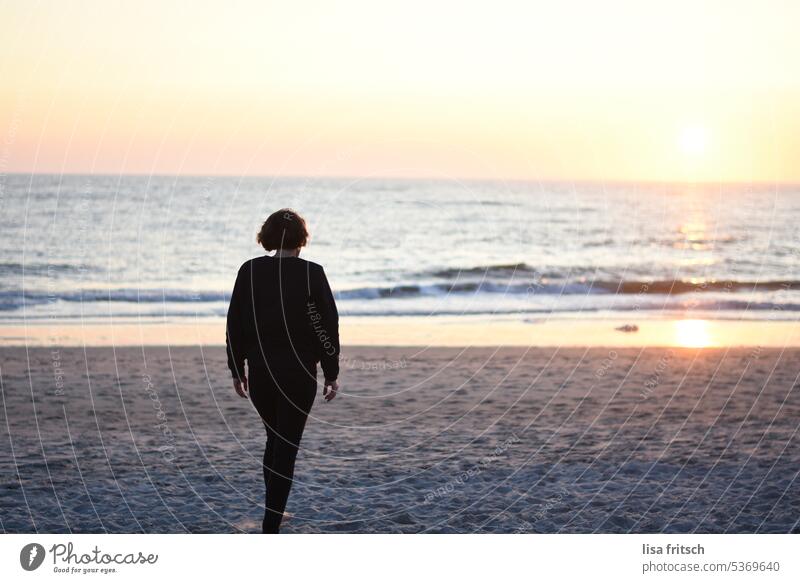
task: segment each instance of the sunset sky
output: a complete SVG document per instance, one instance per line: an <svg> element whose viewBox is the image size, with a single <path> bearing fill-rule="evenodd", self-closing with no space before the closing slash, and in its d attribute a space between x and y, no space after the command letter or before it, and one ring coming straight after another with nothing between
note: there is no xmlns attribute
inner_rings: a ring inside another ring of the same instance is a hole
<svg viewBox="0 0 800 583"><path fill-rule="evenodd" d="M411 176L597 180L666 180L800 182L800 46L798 2L643 2L374 2L2 2L0 8L0 172Z"/></svg>

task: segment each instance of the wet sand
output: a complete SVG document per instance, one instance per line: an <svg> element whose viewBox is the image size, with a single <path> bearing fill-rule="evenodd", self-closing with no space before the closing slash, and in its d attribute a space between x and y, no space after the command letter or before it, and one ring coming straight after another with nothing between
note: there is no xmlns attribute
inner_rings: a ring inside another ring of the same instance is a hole
<svg viewBox="0 0 800 583"><path fill-rule="evenodd" d="M443 347L477 346L490 348L499 346L540 347L725 347L759 346L766 347L800 347L800 323L796 320L724 318L718 312L706 320L699 314L669 317L645 317L634 313L628 318L578 315L580 317L544 316L461 315L454 317L343 317L340 321L340 332L343 344L376 347L430 346ZM215 345L225 337L225 320L221 318L202 318L189 322L166 321L159 319L116 318L112 321L72 320L33 320L19 324L0 322L0 346L17 346L56 347L161 345L180 346Z"/></svg>
<svg viewBox="0 0 800 583"><path fill-rule="evenodd" d="M755 348L498 348L348 348L342 357L342 395L327 405L318 396L302 446L284 532L797 532L800 515L800 387L800 354L797 349ZM146 347L88 348L1 348L3 417L0 421L0 528L9 532L255 532L263 511L261 465L264 431L250 403L235 396L229 383L223 347Z"/></svg>

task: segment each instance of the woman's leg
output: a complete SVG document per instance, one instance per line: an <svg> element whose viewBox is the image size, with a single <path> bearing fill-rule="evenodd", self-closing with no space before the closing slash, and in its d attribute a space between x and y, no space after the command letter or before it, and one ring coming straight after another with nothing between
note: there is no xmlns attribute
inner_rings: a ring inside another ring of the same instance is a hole
<svg viewBox="0 0 800 583"><path fill-rule="evenodd" d="M270 481L272 474L272 469L274 465L275 457L275 446L277 437L275 433L265 421L265 426L267 434L263 459L263 474L266 491L269 491L270 487ZM274 422L272 424L274 427Z"/></svg>
<svg viewBox="0 0 800 583"><path fill-rule="evenodd" d="M279 529L292 484L295 462L306 421L316 395L316 378L311 378L307 370L300 370L278 388L282 390L277 397L277 422L275 430L273 463L271 467L271 475L267 486L265 515L263 525L263 533L277 533Z"/></svg>
<svg viewBox="0 0 800 583"><path fill-rule="evenodd" d="M250 368L250 398L266 426L267 438L263 463L266 492L265 515L262 527L264 533L277 533L282 519L292 482L295 460L306 422L316 394L316 364L292 365L292 358L284 358L269 369L262 366Z"/></svg>
<svg viewBox="0 0 800 583"><path fill-rule="evenodd" d="M250 400L262 419L266 434L265 448L262 463L263 478L266 492L270 491L270 483L275 456L276 434L278 405L276 397L280 394L275 384L275 380L268 370L264 368L250 365L249 370L249 390Z"/></svg>

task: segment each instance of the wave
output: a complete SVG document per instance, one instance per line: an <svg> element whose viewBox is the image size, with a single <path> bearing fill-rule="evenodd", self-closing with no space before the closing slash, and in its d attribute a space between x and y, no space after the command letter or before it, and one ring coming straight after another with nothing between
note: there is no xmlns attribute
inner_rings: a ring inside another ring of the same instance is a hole
<svg viewBox="0 0 800 583"><path fill-rule="evenodd" d="M0 292L0 311L8 311L18 309L25 305L39 305L58 302L92 303L101 302L141 303L227 302L230 297L229 293L212 291L197 292L189 290L165 290L151 289L147 290L127 289L112 289L110 290L82 290L71 292L60 292L4 290Z"/></svg>
<svg viewBox="0 0 800 583"><path fill-rule="evenodd" d="M677 280L587 281L578 281L548 282L544 279L527 283L519 283L491 281L451 281L443 283L417 284L403 284L392 286L367 287L340 291L336 296L341 299L377 299L440 295L455 293L476 293L568 295L603 294L626 295L678 295L693 292L747 292L770 291L800 291L800 281L791 280L758 282L718 280L699 282Z"/></svg>
<svg viewBox="0 0 800 583"><path fill-rule="evenodd" d="M448 268L440 270L435 270L428 273L431 277L446 278L455 278L472 275L492 276L501 275L512 276L516 274L529 274L533 275L539 273L535 268L525 263L513 263L509 264L503 264L458 268Z"/></svg>
<svg viewBox="0 0 800 583"><path fill-rule="evenodd" d="M661 304L643 305L631 304L612 306L567 305L552 307L524 307L500 306L490 303L462 308L413 304L400 305L396 304L388 308L369 303L355 306L340 306L340 315L351 317L379 317L392 316L405 317L426 316L542 316L564 314L653 314L678 314L684 316L689 311L717 319L762 319L795 321L800 310L800 303L784 303L733 301L710 301L694 304L689 308L682 304ZM52 314L32 311L25 314L7 313L2 316L2 322L58 320L81 320L104 319L110 316L117 318L158 318L224 318L227 311L227 306L206 307L195 309L163 308L152 303L135 311L100 310Z"/></svg>
<svg viewBox="0 0 800 583"><path fill-rule="evenodd" d="M57 263L40 263L28 262L24 263L14 262L0 262L0 276L14 276L19 275L44 277L68 274L79 274L87 272L95 272L96 268L90 265Z"/></svg>
<svg viewBox="0 0 800 583"><path fill-rule="evenodd" d="M531 284L516 284L485 281L479 282L451 282L444 283L416 284L402 284L394 286L384 286L357 288L339 291L336 295L337 299L346 300L363 300L418 297L427 296L441 296L451 294L473 294L480 293L503 294L527 294L572 295L588 293L592 293L592 289L581 283Z"/></svg>
<svg viewBox="0 0 800 583"><path fill-rule="evenodd" d="M411 283L372 286L340 290L335 295L339 301L359 301L398 299L486 294L517 296L573 296L594 294L624 296L646 295L651 296L674 296L691 293L733 293L795 291L800 290L800 280L750 281L716 280L700 282L677 280L638 280L616 281L609 280L589 281L582 279L570 281L550 281L546 278L529 282L520 282L513 278L467 281L458 278L441 282ZM171 289L138 289L123 288L104 290L49 291L33 290L0 290L0 311L12 311L24 307L60 302L87 303L110 302L145 304L165 303L228 303L230 292ZM519 265L493 266L497 270L515 270Z"/></svg>
<svg viewBox="0 0 800 583"><path fill-rule="evenodd" d="M671 295L695 292L728 292L785 291L800 290L800 280L760 281L712 280L701 281L663 280L645 281L594 282L594 285L612 293L623 294L658 294Z"/></svg>

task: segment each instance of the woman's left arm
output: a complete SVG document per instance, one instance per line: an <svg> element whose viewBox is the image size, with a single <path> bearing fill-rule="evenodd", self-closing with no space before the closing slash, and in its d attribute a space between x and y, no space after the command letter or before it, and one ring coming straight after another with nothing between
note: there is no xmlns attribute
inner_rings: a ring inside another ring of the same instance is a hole
<svg viewBox="0 0 800 583"><path fill-rule="evenodd" d="M319 266L314 293L320 317L320 333L317 340L321 343L321 356L320 361L325 379L323 393L326 401L330 401L336 396L339 386L338 382L340 346L338 324L338 312L333 294L323 268Z"/></svg>

